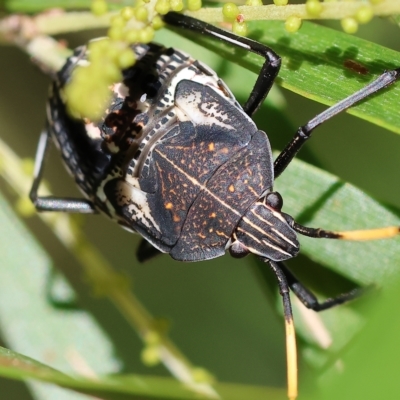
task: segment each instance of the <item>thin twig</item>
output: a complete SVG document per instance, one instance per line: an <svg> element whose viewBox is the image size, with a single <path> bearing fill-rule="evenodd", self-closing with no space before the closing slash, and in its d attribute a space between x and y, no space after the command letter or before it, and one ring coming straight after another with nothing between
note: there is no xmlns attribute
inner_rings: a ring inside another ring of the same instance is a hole
<svg viewBox="0 0 400 400"><path fill-rule="evenodd" d="M6 17L0 20L0 41L14 43L20 45L39 35L52 35L94 29L107 28L110 24L110 18L116 13L108 13L100 17L96 16L89 12L66 12L60 9L55 9L33 16L21 15L17 14Z"/></svg>

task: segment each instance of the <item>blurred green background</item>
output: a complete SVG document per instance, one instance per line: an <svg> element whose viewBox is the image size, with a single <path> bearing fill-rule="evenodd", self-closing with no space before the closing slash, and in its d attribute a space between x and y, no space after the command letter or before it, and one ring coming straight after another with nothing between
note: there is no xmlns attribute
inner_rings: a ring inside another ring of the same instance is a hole
<svg viewBox="0 0 400 400"><path fill-rule="evenodd" d="M255 260L249 257L243 260L234 260L227 256L212 261L190 264L178 263L163 255L143 265L136 263L135 252L139 238L126 232L101 216L83 217L84 231L115 269L131 277L136 295L154 315L169 319L171 325L170 336L193 363L206 368L220 380L286 388L283 321L276 312L277 301L273 276L267 284L254 273ZM169 375L162 367L147 368L140 360L141 342L120 314L106 301L92 296L73 257L64 248L38 218L20 219L11 209L15 199L6 184L2 183L3 196L0 219L0 249L1 253L0 282L0 337L3 345L66 371L76 371L69 359L63 360L58 352L61 347L66 355L71 346L82 349L98 373L116 372ZM324 368L316 368L300 359L301 398L375 399L379 396L392 396L400 392L400 384L392 377L399 376L399 364L392 361L399 357L397 338L399 320L396 312L400 296L393 290L359 302L353 307L362 315L369 315L372 323L355 339L348 344L342 360L324 363ZM400 168L400 137L349 115L340 115L318 129L299 157L353 184L396 209L400 208L399 172ZM34 157L38 137L45 119L45 105L49 79L33 66L26 55L14 47L1 46L0 51L0 107L1 137L21 158ZM269 102L256 115L257 126L268 132L273 149L281 149L292 136L296 128L326 107L281 89L285 100L284 119ZM229 63L172 34L161 31L156 40L189 52L195 57L213 66L225 80L242 104L256 76ZM87 397L41 385L27 385L0 380L0 399L75 399ZM70 296L68 286L73 287L80 306L88 312L56 310L46 300L46 286L52 266L66 275L69 284L58 283L60 292ZM330 296L329 281L335 282L335 288L350 289L354 284L299 256L289 264L307 281L317 285L321 279L323 286ZM359 36L400 51L399 29L388 22L377 19L359 30ZM54 193L68 196L78 193L54 150L50 158L46 176ZM64 36L71 48L102 32ZM92 349L87 343L86 332L91 333ZM346 368L350 373L338 378ZM44 314L52 316L45 320Z"/></svg>

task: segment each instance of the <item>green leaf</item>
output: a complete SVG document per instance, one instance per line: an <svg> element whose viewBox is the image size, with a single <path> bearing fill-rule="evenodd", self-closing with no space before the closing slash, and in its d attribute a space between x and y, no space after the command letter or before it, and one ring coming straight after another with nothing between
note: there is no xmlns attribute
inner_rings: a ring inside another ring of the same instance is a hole
<svg viewBox="0 0 400 400"><path fill-rule="evenodd" d="M399 295L399 287L394 287L382 292L379 304L369 315L368 323L357 339L353 341L346 351L342 353L338 363L333 363L330 368L323 372L320 377L319 381L316 386L314 381L307 379L307 386L316 390L315 398L327 400L341 399L346 400L362 399L367 400L374 400L383 396L387 398L396 398L400 390L400 383L398 377L398 372L400 368L400 348L398 344L398 335L400 327L400 319L398 311Z"/></svg>
<svg viewBox="0 0 400 400"><path fill-rule="evenodd" d="M59 385L65 388L73 389L79 392L100 396L104 398L115 398L112 393L125 395L130 399L180 399L184 400L197 399L199 395L191 391L189 387L171 378L134 375L124 375L104 377L98 377L90 379L69 376L32 359L4 348L0 347L0 375L10 378L19 380L34 379ZM255 400L268 398L275 399L281 398L284 394L282 390L265 388L247 385L239 385L219 383L216 388L224 399L238 400L248 396Z"/></svg>
<svg viewBox="0 0 400 400"><path fill-rule="evenodd" d="M400 53L362 39L325 27L308 22L304 22L300 30L295 33L288 33L284 28L284 24L279 21L258 21L249 23L250 31L250 37L269 46L282 57L282 66L279 76L276 81L279 85L303 96L327 105L332 105L365 86L386 70L400 67ZM398 111L400 102L400 85L398 83L352 108L349 112L354 115L400 134L400 115ZM185 36L190 38L229 60L247 68L258 74L263 63L263 59L259 56L249 52L239 51L229 44L210 39L203 35L192 35L185 32ZM367 71L365 75L356 73L358 66ZM351 69L351 61L356 63L355 70Z"/></svg>

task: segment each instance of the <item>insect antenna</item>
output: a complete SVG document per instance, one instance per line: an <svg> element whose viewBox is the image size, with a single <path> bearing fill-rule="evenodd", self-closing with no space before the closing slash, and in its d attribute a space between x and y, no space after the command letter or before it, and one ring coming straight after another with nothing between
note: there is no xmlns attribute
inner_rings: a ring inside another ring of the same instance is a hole
<svg viewBox="0 0 400 400"><path fill-rule="evenodd" d="M390 238L396 236L400 234L400 227L396 226L383 227L379 228L359 230L339 231L331 231L318 228L312 228L301 225L293 221L292 227L295 231L303 235L308 236L314 238L323 238L344 240L359 241L366 241L373 240Z"/></svg>

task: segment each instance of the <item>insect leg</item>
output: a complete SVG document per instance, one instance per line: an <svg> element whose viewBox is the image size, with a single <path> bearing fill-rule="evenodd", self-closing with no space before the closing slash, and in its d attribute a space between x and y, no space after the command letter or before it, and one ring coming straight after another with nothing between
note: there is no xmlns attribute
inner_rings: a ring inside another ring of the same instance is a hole
<svg viewBox="0 0 400 400"><path fill-rule="evenodd" d="M284 272L276 262L259 257L262 261L267 262L277 278L281 297L282 295L283 307L285 320L286 342L287 364L288 395L289 400L295 400L298 394L297 371L297 350L295 333L291 303L289 293L289 286Z"/></svg>
<svg viewBox="0 0 400 400"><path fill-rule="evenodd" d="M163 253L161 251L157 249L153 246L146 240L142 239L137 250L136 255L137 258L139 262L145 262Z"/></svg>
<svg viewBox="0 0 400 400"><path fill-rule="evenodd" d="M360 296L365 293L365 289L357 288L345 293L340 294L332 298L327 299L320 303L317 298L308 288L303 285L284 263L278 262L280 268L285 275L288 284L290 288L300 301L308 308L313 310L317 312L328 309L352 300Z"/></svg>
<svg viewBox="0 0 400 400"><path fill-rule="evenodd" d="M306 141L311 135L312 131L317 127L337 114L345 110L374 93L375 93L388 86L400 79L400 67L398 69L387 71L382 74L370 84L336 104L330 107L312 119L306 124L298 129L294 137L276 159L274 163L274 176L276 178L284 171L291 161L302 147Z"/></svg>
<svg viewBox="0 0 400 400"><path fill-rule="evenodd" d="M202 21L174 12L170 12L163 17L164 21L168 24L193 31L219 39L237 47L254 53L264 57L266 61L263 65L250 95L243 108L246 113L251 116L256 112L263 102L269 92L274 81L279 71L281 63L281 59L273 50L266 46L253 40L243 37L238 36L234 34Z"/></svg>
<svg viewBox="0 0 400 400"><path fill-rule="evenodd" d="M55 211L79 213L92 213L96 212L91 202L85 199L67 198L62 198L51 196L38 196L38 191L43 175L46 158L51 142L51 137L49 132L46 128L41 134L38 144L35 161L34 178L32 186L30 191L29 196L38 211Z"/></svg>

